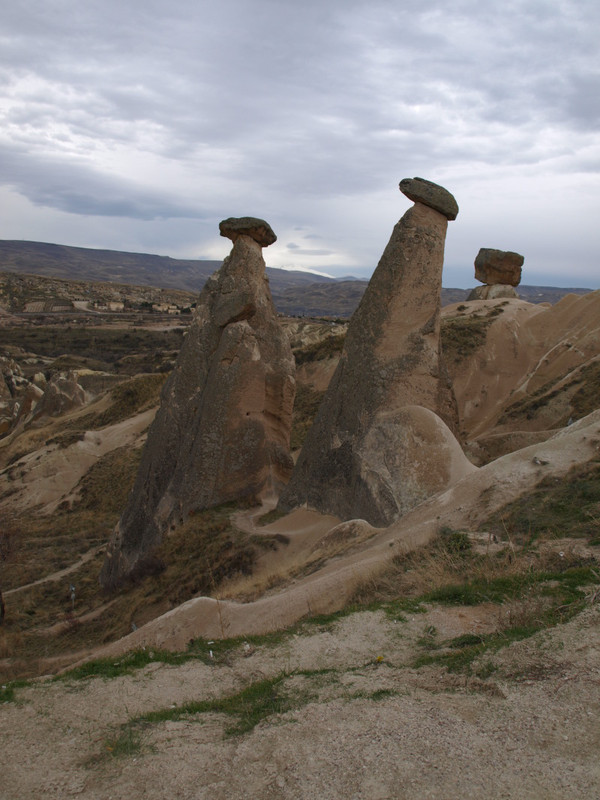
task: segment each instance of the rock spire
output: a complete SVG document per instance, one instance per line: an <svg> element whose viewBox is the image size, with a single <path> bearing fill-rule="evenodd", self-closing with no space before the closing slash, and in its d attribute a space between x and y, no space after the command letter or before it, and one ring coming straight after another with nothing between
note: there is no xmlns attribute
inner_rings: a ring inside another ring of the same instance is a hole
<svg viewBox="0 0 600 800"><path fill-rule="evenodd" d="M449 218L455 218L459 210L455 200L444 188L418 178L402 180L399 188L415 203L398 222L360 304L350 322L343 353L297 463L294 473L279 502L284 511L305 504L322 512L335 514L343 519L362 518L374 525L387 525L427 497L470 469L452 432L457 426L456 402L440 349L440 297L445 238Z"/></svg>
<svg viewBox="0 0 600 800"><path fill-rule="evenodd" d="M126 577L144 570L144 564L168 528L181 523L190 513L240 498L254 499L272 488L278 490L291 474L293 464L288 447L295 390L294 361L289 342L278 321L270 293L261 249L277 239L267 222L256 218L228 219L220 224L221 234L233 240L233 250L202 290L194 317L174 369L163 389L160 408L150 429L135 484L113 536L101 574L101 584L112 588Z"/></svg>

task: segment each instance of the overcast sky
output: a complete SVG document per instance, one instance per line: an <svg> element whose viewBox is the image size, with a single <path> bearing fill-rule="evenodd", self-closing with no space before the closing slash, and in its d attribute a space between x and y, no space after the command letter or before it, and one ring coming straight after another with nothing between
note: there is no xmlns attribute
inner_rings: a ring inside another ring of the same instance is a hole
<svg viewBox="0 0 600 800"><path fill-rule="evenodd" d="M525 256L522 283L599 288L600 214L600 4L595 0L418 0L55 0L7 0L0 25L0 239L22 239L195 258L223 259L232 245L218 235L218 222L225 217L251 215L267 219L279 238L264 254L268 265L305 267L337 275L369 275L377 264L395 223L412 203L397 190L401 178L419 176L442 184L455 195L461 212L448 226L444 286L475 286L473 262L480 246L517 251Z"/></svg>

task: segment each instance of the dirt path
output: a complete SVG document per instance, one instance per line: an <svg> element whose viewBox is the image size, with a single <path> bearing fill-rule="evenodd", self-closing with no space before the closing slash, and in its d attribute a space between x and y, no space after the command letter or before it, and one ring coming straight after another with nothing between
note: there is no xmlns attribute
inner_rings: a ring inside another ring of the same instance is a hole
<svg viewBox="0 0 600 800"><path fill-rule="evenodd" d="M260 518L275 508L278 501L274 496L263 499L261 505L239 511L232 515L231 520L234 526L241 531L251 534L264 532L263 526L256 526L256 520Z"/></svg>
<svg viewBox="0 0 600 800"><path fill-rule="evenodd" d="M448 674L441 667L413 667L415 656L423 652L422 638L432 630L442 640L470 632L484 632L496 625L498 610L489 606L468 609L430 609L427 613L390 617L381 612L363 612L344 618L331 627L307 628L303 635L290 636L275 647L240 645L225 657L173 667L155 663L131 675L108 680L94 679L75 683L45 682L17 691L17 701L1 706L0 734L3 745L0 787L1 800L83 797L90 800L121 800L179 798L187 800L235 800L241 798L284 800L373 800L476 798L480 800L570 800L576 797L598 797L600 789L600 609L595 605L570 622L486 656L483 663L490 675L485 679ZM159 709L173 709L189 701L230 696L249 684L281 676L280 690L292 701L290 711L268 716L249 732L227 737L223 733L237 718L216 713L189 715L135 729L119 727L140 714ZM119 732L131 753L118 758Z"/></svg>
<svg viewBox="0 0 600 800"><path fill-rule="evenodd" d="M106 544L99 547L97 545L85 553L76 562L65 568L57 571L37 580L10 590L3 592L4 596L8 596L48 582L57 581L74 572L101 552L106 549Z"/></svg>

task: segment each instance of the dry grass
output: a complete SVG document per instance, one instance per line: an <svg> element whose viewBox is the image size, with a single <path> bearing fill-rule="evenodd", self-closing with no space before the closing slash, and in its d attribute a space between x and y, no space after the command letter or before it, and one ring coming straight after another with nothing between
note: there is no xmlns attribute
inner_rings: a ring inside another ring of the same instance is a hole
<svg viewBox="0 0 600 800"><path fill-rule="evenodd" d="M475 552L468 535L460 532L443 532L436 540L414 551L395 554L381 570L365 578L356 588L352 601L359 604L390 601L400 598L416 598L434 594L450 587L473 585L484 586L493 584L501 588L503 580L506 584L507 597L514 583L534 572L552 572L589 563L572 549L560 550L544 547L537 550L516 547L508 540L503 543L503 547L487 553Z"/></svg>
<svg viewBox="0 0 600 800"><path fill-rule="evenodd" d="M156 571L110 595L103 593L97 580L104 556L103 548L99 546L93 558L58 580L48 580L7 596L7 621L3 627L0 653L13 660L8 673L6 664L0 671L6 676L29 676L61 666L58 661L54 667L46 661L70 653L79 653L116 639L196 595L213 595L223 581L250 573L261 549L255 538L236 530L228 521L234 507L223 507L198 513L166 539L154 556ZM30 553L24 548L11 585L22 586L32 575L31 570L40 563L46 552L49 558L48 572L72 564L86 539L96 529L92 526L85 531L77 528L84 521L101 520L102 526L95 544L104 545L119 514L109 510L112 500L107 496L104 507L93 511L87 509L56 515L45 523L49 530L37 529L37 537L28 529ZM68 520L76 529L65 535L59 524ZM75 585L75 603L71 600L70 585ZM84 491L82 505L91 499ZM96 487L91 496L101 498Z"/></svg>

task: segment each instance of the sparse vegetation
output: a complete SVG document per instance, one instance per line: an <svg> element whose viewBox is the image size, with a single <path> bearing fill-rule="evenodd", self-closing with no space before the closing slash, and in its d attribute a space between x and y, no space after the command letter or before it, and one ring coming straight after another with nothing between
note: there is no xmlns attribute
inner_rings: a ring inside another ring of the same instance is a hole
<svg viewBox="0 0 600 800"><path fill-rule="evenodd" d="M106 750L113 758L130 757L141 752L141 735L139 730L132 726L126 726L120 730L119 734L114 738L109 739L105 741L104 746Z"/></svg>
<svg viewBox="0 0 600 800"><path fill-rule="evenodd" d="M444 356L448 362L459 363L471 355L485 343L487 332L493 318L474 315L450 318L442 320L441 327L441 340Z"/></svg>
<svg viewBox="0 0 600 800"><path fill-rule="evenodd" d="M433 664L444 666L451 672L463 672L481 677L491 675L490 661L480 670L473 668L483 655L488 655L516 641L531 637L537 632L565 622L581 611L585 606L586 599L582 587L598 581L598 574L589 568L572 568L560 573L542 572L532 573L525 582L500 580L488 587L489 591L483 595L480 587L464 587L455 593L445 592L444 601L451 597L453 603L468 604L472 601L483 602L489 598L503 604L504 615L497 632L479 635L467 634L446 642L436 642L414 661L416 667ZM507 603L508 599L519 597L517 602ZM437 599L435 592L431 599Z"/></svg>
<svg viewBox="0 0 600 800"><path fill-rule="evenodd" d="M275 714L282 714L296 707L302 702L308 701L300 695L294 695L284 690L285 673L280 673L274 677L256 681L235 694L220 699L190 702L174 708L163 709L140 716L135 722L148 724L191 717L198 714L209 713L224 714L234 718L234 722L225 728L225 736L239 735L250 731L263 720Z"/></svg>
<svg viewBox="0 0 600 800"><path fill-rule="evenodd" d="M562 395L566 395L569 400L570 411L562 415L557 424L565 425L570 417L575 420L585 416L600 407L600 362L595 361L579 369L572 378L563 382L557 379L547 383L508 406L499 421L504 423L522 418L529 420L534 419L540 410Z"/></svg>
<svg viewBox="0 0 600 800"><path fill-rule="evenodd" d="M79 498L74 507L78 510L85 511L101 510L105 513L119 515L125 506L126 501L133 484L141 456L141 449L117 448L99 459L84 476L78 486Z"/></svg>
<svg viewBox="0 0 600 800"><path fill-rule="evenodd" d="M579 389L575 392L571 399L571 404L574 416L577 419L585 416L600 407L600 361L596 361L585 366L580 370L579 375L582 384Z"/></svg>
<svg viewBox="0 0 600 800"><path fill-rule="evenodd" d="M158 405L161 391L166 378L164 374L138 375L127 382L114 386L110 393L111 405L107 410L98 415L92 415L78 420L78 424L84 424L89 420L91 424L89 429L96 429L117 423L135 414Z"/></svg>
<svg viewBox="0 0 600 800"><path fill-rule="evenodd" d="M155 331L138 328L125 330L106 327L90 327L74 325L55 325L46 327L40 326L5 327L0 329L0 347L19 347L28 352L58 360L49 369L50 373L70 368L85 367L112 371L125 374L134 374L159 371L165 359L172 360L180 349L183 337L183 328L177 328L164 331ZM133 361L129 358L133 352L137 355Z"/></svg>
<svg viewBox="0 0 600 800"><path fill-rule="evenodd" d="M294 350L294 354L297 365L327 359L341 354L344 344L345 338L345 334L332 334L318 341Z"/></svg>
<svg viewBox="0 0 600 800"><path fill-rule="evenodd" d="M320 391L315 390L308 386L298 383L293 413L293 418L290 445L292 450L299 449L302 445L317 413L319 407L325 393Z"/></svg>
<svg viewBox="0 0 600 800"><path fill-rule="evenodd" d="M596 460L574 468L562 478L549 477L542 480L535 489L502 508L487 521L486 527L501 537L509 533L516 543L526 545L538 539L549 538L584 538L591 544L600 544L600 462Z"/></svg>

